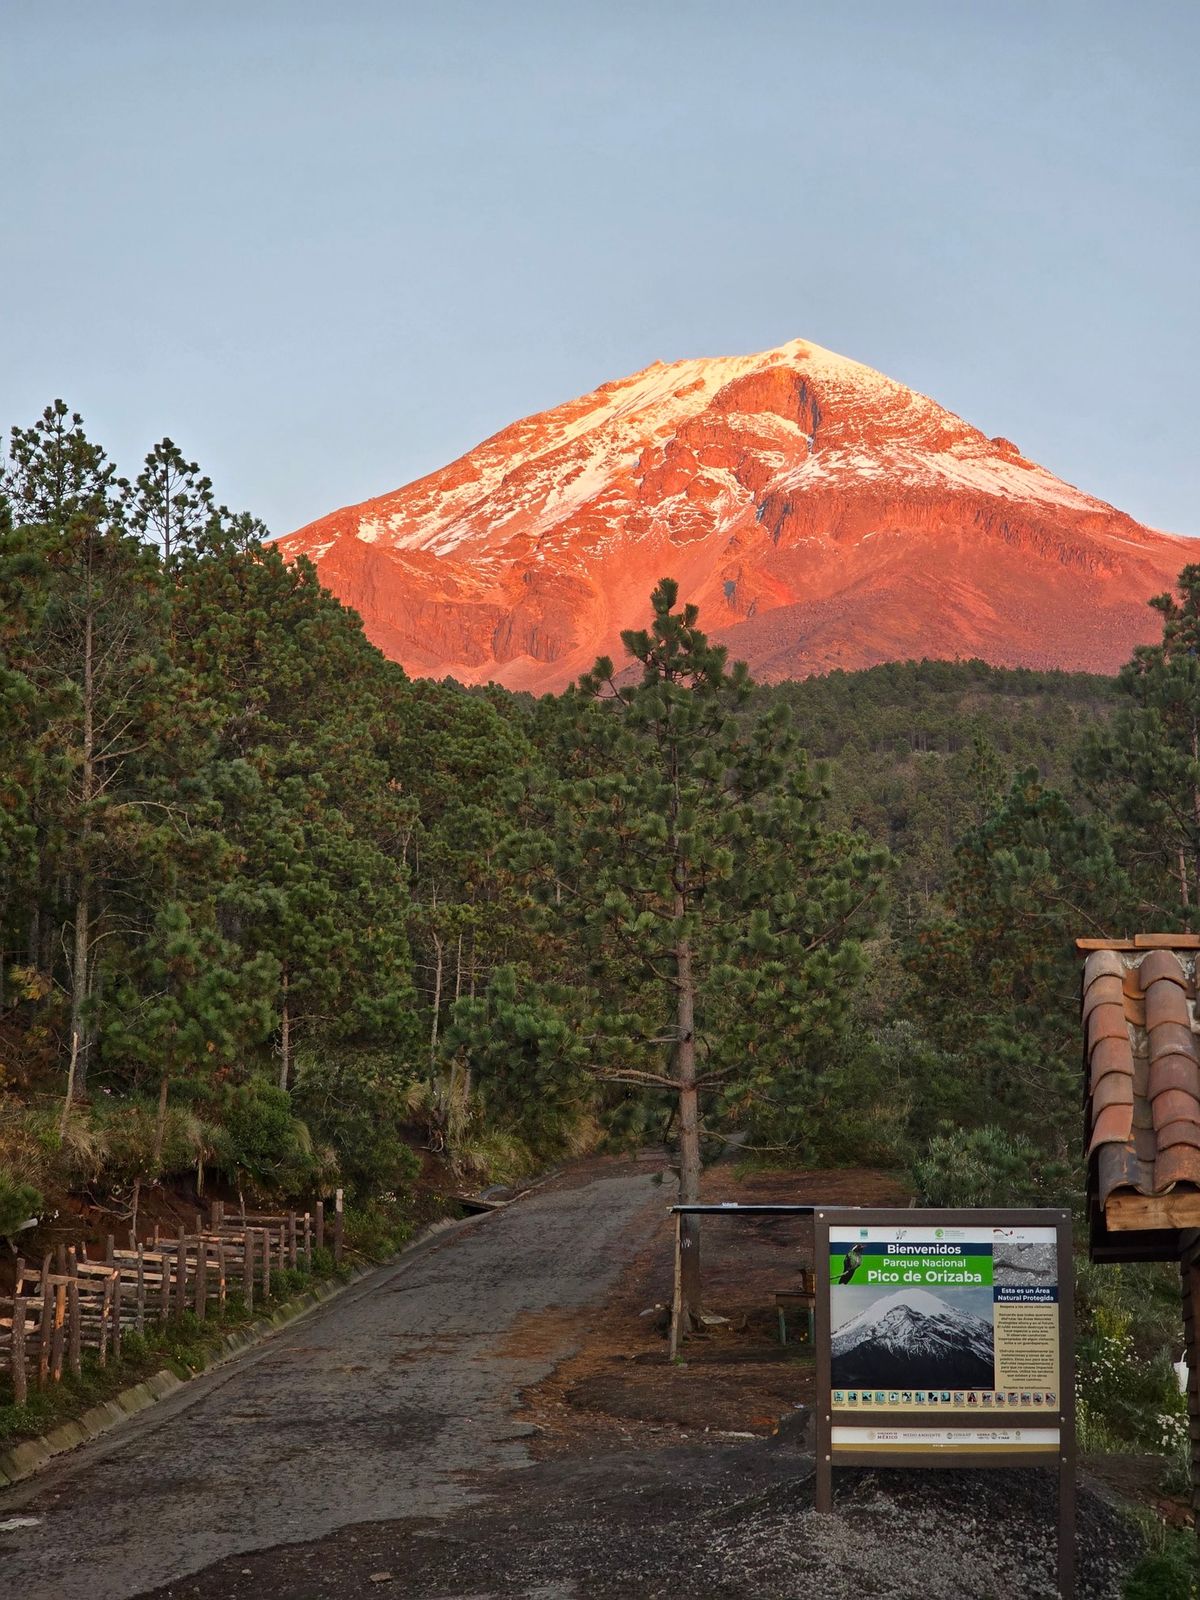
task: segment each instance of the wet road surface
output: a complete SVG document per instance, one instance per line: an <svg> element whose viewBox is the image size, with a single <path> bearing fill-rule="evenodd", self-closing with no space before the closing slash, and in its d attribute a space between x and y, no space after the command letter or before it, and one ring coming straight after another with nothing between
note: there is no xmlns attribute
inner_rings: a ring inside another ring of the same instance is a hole
<svg viewBox="0 0 1200 1600"><path fill-rule="evenodd" d="M544 1319L522 1350L521 1323L543 1311L580 1309L603 1298L633 1249L640 1214L647 1223L670 1199L645 1171L537 1192L502 1212L435 1239L241 1357L0 1498L0 1523L20 1515L38 1523L0 1533L0 1589L26 1600L125 1600L228 1557L316 1539L356 1523L443 1516L473 1500L468 1474L526 1465L525 1428L512 1415L520 1389L541 1379L571 1349L571 1317Z"/></svg>

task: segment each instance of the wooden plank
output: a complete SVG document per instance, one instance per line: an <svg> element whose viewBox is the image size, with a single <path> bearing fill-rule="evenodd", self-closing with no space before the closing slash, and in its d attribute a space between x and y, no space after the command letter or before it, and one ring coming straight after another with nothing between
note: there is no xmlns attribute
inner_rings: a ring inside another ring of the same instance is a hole
<svg viewBox="0 0 1200 1600"><path fill-rule="evenodd" d="M99 1365L104 1368L107 1364L109 1329L113 1280L109 1279L106 1283L99 1332Z"/></svg>
<svg viewBox="0 0 1200 1600"><path fill-rule="evenodd" d="M114 1359L119 1360L121 1355L121 1311L123 1284L119 1275L114 1274L112 1282L112 1308L111 1315L112 1321L111 1336Z"/></svg>
<svg viewBox="0 0 1200 1600"><path fill-rule="evenodd" d="M1176 1190L1160 1196L1148 1196L1129 1191L1119 1191L1110 1196L1105 1206L1105 1219L1110 1232L1142 1231L1152 1229L1187 1229L1200 1227L1200 1190Z"/></svg>
<svg viewBox="0 0 1200 1600"><path fill-rule="evenodd" d="M139 1336L144 1335L145 1327L146 1287L145 1256L144 1246L138 1245L137 1249L136 1284L136 1330Z"/></svg>
<svg viewBox="0 0 1200 1600"><path fill-rule="evenodd" d="M171 1303L171 1262L168 1253L164 1250L160 1255L162 1266L160 1288L160 1308L159 1319L161 1324L165 1324L169 1318Z"/></svg>
<svg viewBox="0 0 1200 1600"><path fill-rule="evenodd" d="M50 1357L52 1302L53 1291L49 1281L51 1256L48 1252L43 1259L41 1274L41 1317L39 1330L38 1381L39 1388L44 1387L48 1379L50 1364Z"/></svg>
<svg viewBox="0 0 1200 1600"><path fill-rule="evenodd" d="M289 1267L294 1271L298 1266L297 1221L295 1212L289 1212L287 1222Z"/></svg>
<svg viewBox="0 0 1200 1600"><path fill-rule="evenodd" d="M317 1249L324 1249L324 1201L317 1201L315 1209L315 1244Z"/></svg>
<svg viewBox="0 0 1200 1600"><path fill-rule="evenodd" d="M343 1257L344 1225L344 1196L343 1191L340 1187L335 1193L334 1238L334 1254L335 1264L340 1265Z"/></svg>
<svg viewBox="0 0 1200 1600"><path fill-rule="evenodd" d="M181 1224L178 1229L177 1240L176 1275L177 1273L175 1311L176 1315L182 1318L187 1306L187 1247L185 1229Z"/></svg>
<svg viewBox="0 0 1200 1600"><path fill-rule="evenodd" d="M1162 934L1135 934L1134 939L1134 947L1139 950L1166 949L1195 950L1200 949L1200 933L1164 933Z"/></svg>
<svg viewBox="0 0 1200 1600"><path fill-rule="evenodd" d="M73 1281L69 1289L68 1308L69 1329L68 1344L68 1362L73 1375L77 1377L81 1377L81 1298L78 1277L78 1265L75 1259L75 1250L68 1251L68 1265Z"/></svg>
<svg viewBox="0 0 1200 1600"><path fill-rule="evenodd" d="M196 1246L196 1268L194 1292L194 1309L197 1319L201 1321L205 1320L206 1314L207 1286L207 1245L198 1240Z"/></svg>
<svg viewBox="0 0 1200 1600"><path fill-rule="evenodd" d="M26 1405L28 1396L28 1371L27 1366L25 1324L26 1300L18 1293L14 1298L10 1348L13 1396L16 1406Z"/></svg>
<svg viewBox="0 0 1200 1600"><path fill-rule="evenodd" d="M1116 940L1088 938L1077 938L1074 942L1077 949L1082 952L1088 952L1098 950L1131 951L1137 948L1133 940Z"/></svg>
<svg viewBox="0 0 1200 1600"><path fill-rule="evenodd" d="M306 1271L311 1274L312 1270L312 1250L313 1246L312 1233L312 1222L311 1213L306 1211L303 1216L303 1247Z"/></svg>

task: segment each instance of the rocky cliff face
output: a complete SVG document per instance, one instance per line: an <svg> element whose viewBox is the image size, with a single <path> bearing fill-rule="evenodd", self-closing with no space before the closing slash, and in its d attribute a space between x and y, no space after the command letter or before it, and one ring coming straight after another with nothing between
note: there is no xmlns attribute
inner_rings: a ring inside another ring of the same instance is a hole
<svg viewBox="0 0 1200 1600"><path fill-rule="evenodd" d="M505 429L444 469L393 493L330 514L282 540L286 554L313 559L325 584L362 616L368 636L411 672L540 691L560 689L604 652L620 657L620 630L646 623L650 590L663 575L678 579L681 598L700 604L702 625L765 681L912 657L980 657L995 664L1111 671L1160 630L1145 600L1171 585L1193 542L1151 530L1048 473L1004 439L990 439L930 400L872 370L802 340L755 356L662 363Z"/></svg>

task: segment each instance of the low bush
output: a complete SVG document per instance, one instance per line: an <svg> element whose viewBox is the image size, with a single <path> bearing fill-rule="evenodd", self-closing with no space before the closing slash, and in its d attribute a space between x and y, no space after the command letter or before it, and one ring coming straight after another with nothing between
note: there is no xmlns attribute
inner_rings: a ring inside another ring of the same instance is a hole
<svg viewBox="0 0 1200 1600"><path fill-rule="evenodd" d="M926 1205L954 1208L1008 1206L1042 1206L1062 1203L1073 1194L1071 1170L1019 1135L1014 1136L993 1125L964 1131L955 1129L933 1135L912 1165L911 1176L918 1199Z"/></svg>
<svg viewBox="0 0 1200 1600"><path fill-rule="evenodd" d="M10 1237L22 1229L29 1220L38 1216L44 1207L44 1201L41 1193L33 1184L22 1181L4 1167L0 1167L0 1237Z"/></svg>

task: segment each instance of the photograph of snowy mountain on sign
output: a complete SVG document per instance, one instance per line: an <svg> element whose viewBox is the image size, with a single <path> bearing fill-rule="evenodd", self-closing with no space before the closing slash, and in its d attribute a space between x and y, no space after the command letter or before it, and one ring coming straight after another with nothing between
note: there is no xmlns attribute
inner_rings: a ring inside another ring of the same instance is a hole
<svg viewBox="0 0 1200 1600"><path fill-rule="evenodd" d="M994 1386L994 1350L991 1290L954 1289L944 1298L917 1287L897 1289L833 1285L831 1292L832 1350L831 1377L834 1388L987 1390Z"/></svg>

